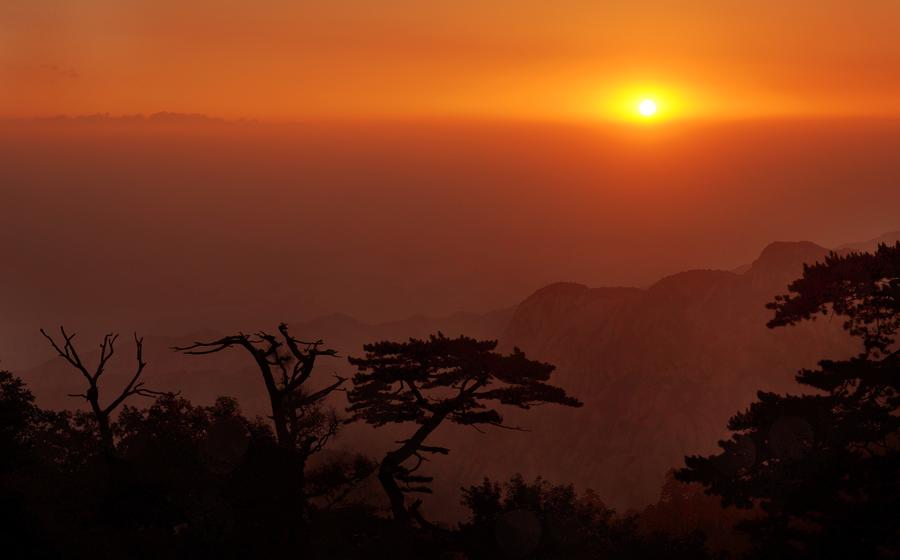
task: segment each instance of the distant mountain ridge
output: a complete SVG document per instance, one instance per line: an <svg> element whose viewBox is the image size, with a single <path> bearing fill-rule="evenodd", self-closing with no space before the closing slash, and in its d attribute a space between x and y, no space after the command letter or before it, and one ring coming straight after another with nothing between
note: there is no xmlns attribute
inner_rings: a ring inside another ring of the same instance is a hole
<svg viewBox="0 0 900 560"><path fill-rule="evenodd" d="M558 365L560 383L585 402L585 408L575 411L547 411L540 437L548 439L540 444L555 447L550 456L564 458L553 475L594 487L605 499L620 507L638 507L654 500L666 470L678 464L684 454L712 451L729 417L752 400L756 390L797 391L792 375L797 369L814 365L819 358L850 353L856 349L835 324L820 322L803 328L771 330L765 326L770 313L764 306L801 273L803 264L823 260L829 249L807 242L770 243L744 272L692 270L665 277L646 289L594 289L576 284L555 284L539 290L519 305L502 338L506 346L519 346L534 357ZM583 458L585 449L596 449L598 458L585 465L572 459L576 449Z"/></svg>
<svg viewBox="0 0 900 560"><path fill-rule="evenodd" d="M868 252L872 251L880 244L892 244L900 242L900 230L887 233L875 238L866 241L847 244L838 247L836 250L840 252L857 251Z"/></svg>
<svg viewBox="0 0 900 560"><path fill-rule="evenodd" d="M684 454L712 452L730 416L750 403L757 390L799 391L792 377L798 368L813 366L819 358L845 356L858 350L836 323L825 319L802 327L771 330L765 326L770 313L764 306L801 274L803 264L822 260L830 250L810 242L776 242L764 248L757 259L743 271L693 270L670 275L644 289L623 287L593 288L567 281L543 286L514 308L482 314L460 314L438 318L419 317L371 326L347 315L333 314L290 326L298 336L322 338L343 355L358 355L364 342L422 336L440 329L449 335L465 334L480 338L499 338L502 348L520 347L532 357L557 365L556 382L586 403L581 409L508 410L508 421L532 429L527 434L500 430L483 435L451 425L435 433L435 443L451 447L452 453L428 467L437 477L436 493L427 505L435 517L452 520L459 510L457 488L477 482L484 476L505 477L517 472L593 488L612 506L632 509L655 501L666 470L679 465ZM167 350L197 337L213 338L213 332L187 337L155 337L147 340L147 385L160 390L181 390L183 395L202 404L221 394L238 397L248 413L264 415L267 409L256 371L238 349L207 357L188 357ZM79 379L55 359L22 374L45 406L74 405L65 395L79 389ZM398 434L397 430L376 431L354 424L336 442L380 457ZM118 366L109 371L107 383L122 383L130 368L128 343L122 342ZM327 382L332 371L350 373L346 360L322 360L319 379Z"/></svg>

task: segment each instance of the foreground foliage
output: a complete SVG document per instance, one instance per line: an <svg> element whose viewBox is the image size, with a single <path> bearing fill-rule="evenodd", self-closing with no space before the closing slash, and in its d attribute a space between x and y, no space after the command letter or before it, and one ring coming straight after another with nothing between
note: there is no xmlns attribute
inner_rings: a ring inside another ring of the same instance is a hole
<svg viewBox="0 0 900 560"><path fill-rule="evenodd" d="M324 462L309 471L304 479L328 498L315 500L305 513L295 506L309 494L299 495L281 481L297 475L295 462L285 455L267 421L244 417L236 400L221 397L211 406L197 406L173 394L162 395L144 409L126 405L113 425L116 459L109 462L103 438L90 412L57 412L40 410L23 382L8 372L0 372L0 533L5 558L241 558L289 555L300 558L496 558L580 558L601 551L635 557L704 558L701 540L641 535L632 518L618 519L592 495L576 496L573 488L515 478L505 485L506 497L500 500L500 486L488 481L463 492L472 519L458 529L438 526L416 527L387 518L379 504L341 498L340 490L361 471L372 473L369 460ZM523 514L526 530L535 519L540 527L527 551L510 544L522 529L515 520Z"/></svg>
<svg viewBox="0 0 900 560"><path fill-rule="evenodd" d="M847 360L822 360L817 369L800 371L796 378L806 391L796 395L764 394L730 421L731 438L722 442L719 455L686 457L686 467L667 479L659 501L642 512L617 514L590 491L516 476L503 483L487 479L460 492L469 517L455 528L430 523L404 498L407 491L429 492L431 477L416 471L428 455L449 453L426 440L443 422L505 429L502 406L526 408L542 404L580 406L581 402L549 382L554 366L528 359L520 351L498 354L495 342L435 335L427 339L367 344L364 357L349 360L358 368L348 395L350 418L342 418L324 399L345 385L340 377L316 391L307 388L318 356L335 356L318 342L303 343L281 325L278 334L235 335L177 350L200 355L241 348L254 359L271 403L270 419L246 418L236 400L220 396L211 406L198 406L174 394L148 390L143 383L142 340L135 335L136 368L124 390L112 397L102 391L101 377L114 351L115 334L102 339L97 367L86 366L64 328L57 339L46 335L54 350L85 381L86 412L42 410L22 380L0 370L0 537L3 558L239 558L277 556L308 558L636 559L773 558L898 558L900 551L900 355L895 339L900 326L900 244L869 254L830 255L825 262L811 266L770 306L775 312L770 327L789 326L829 314L842 318L845 331L860 340L861 353ZM327 445L347 421L411 425L413 432L378 463L354 453L328 454ZM387 492L387 501L353 491L374 476ZM731 530L736 522L747 532L745 540Z"/></svg>
<svg viewBox="0 0 900 560"><path fill-rule="evenodd" d="M790 285L790 295L779 297L770 307L776 311L770 327L791 325L829 314L842 318L844 330L861 340L862 353L847 360L822 360L818 369L799 371L797 381L811 391L798 396L759 392L757 402L732 418L728 426L735 434L721 443L722 453L708 457L687 457L687 467L678 473L681 480L700 482L726 503L744 507L758 506L764 514L745 523L759 556L767 558L900 558L900 355L894 343L900 323L900 244L893 246L882 245L874 254L830 255L825 262L806 267L802 277Z"/></svg>

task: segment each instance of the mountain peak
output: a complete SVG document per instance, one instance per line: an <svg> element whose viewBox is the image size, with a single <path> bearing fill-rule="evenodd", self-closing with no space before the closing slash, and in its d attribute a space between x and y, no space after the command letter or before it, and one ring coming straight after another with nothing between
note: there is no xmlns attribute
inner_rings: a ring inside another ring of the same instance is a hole
<svg viewBox="0 0 900 560"><path fill-rule="evenodd" d="M568 296L585 292L589 290L588 286L574 282L554 282L536 290L528 299L537 298L542 298L553 295L564 295Z"/></svg>
<svg viewBox="0 0 900 560"><path fill-rule="evenodd" d="M751 266L751 271L760 269L769 270L798 266L805 263L810 264L823 259L829 253L829 249L808 241L787 242L780 241L771 243L764 248L760 255Z"/></svg>
<svg viewBox="0 0 900 560"><path fill-rule="evenodd" d="M775 285L786 286L802 274L804 265L823 261L830 250L811 242L805 241L797 242L774 242L765 247L759 256L744 274L752 283L768 290L770 286Z"/></svg>

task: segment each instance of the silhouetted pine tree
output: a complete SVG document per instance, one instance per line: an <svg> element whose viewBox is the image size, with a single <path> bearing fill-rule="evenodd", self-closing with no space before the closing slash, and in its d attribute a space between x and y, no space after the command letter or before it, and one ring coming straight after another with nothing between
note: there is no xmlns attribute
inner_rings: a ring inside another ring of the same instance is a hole
<svg viewBox="0 0 900 560"><path fill-rule="evenodd" d="M352 379L353 389L347 394L353 418L378 427L391 423L415 423L419 427L398 448L388 452L380 464L378 477L389 498L394 518L404 523L414 518L421 524L426 524L418 510L420 500L407 508L405 494L411 492L429 493L433 477L416 474L428 454L448 454L447 448L425 444L430 434L445 421L463 425L507 427L499 410L492 407L501 404L527 409L535 405L551 403L569 406L581 406L581 401L567 395L563 389L547 383L555 366L528 359L518 348L508 355L495 352L497 341L481 341L463 336L451 339L440 333L424 340L411 338L408 342L380 342L364 346L365 358L349 358L358 371Z"/></svg>
<svg viewBox="0 0 900 560"><path fill-rule="evenodd" d="M895 558L900 556L900 355L894 342L900 323L900 245L879 247L874 254L829 255L825 262L805 267L803 276L789 286L790 295L781 296L768 306L776 311L769 327L791 325L829 314L842 317L845 330L862 341L863 351L849 360L822 360L817 370L801 370L796 381L814 390L813 394L787 395L759 392L757 402L732 418L728 426L734 433L730 440L720 442L723 452L712 457L687 456L686 467L677 474L682 481L699 481L726 503L746 507L757 503L765 515L745 523L761 556L769 558Z"/></svg>

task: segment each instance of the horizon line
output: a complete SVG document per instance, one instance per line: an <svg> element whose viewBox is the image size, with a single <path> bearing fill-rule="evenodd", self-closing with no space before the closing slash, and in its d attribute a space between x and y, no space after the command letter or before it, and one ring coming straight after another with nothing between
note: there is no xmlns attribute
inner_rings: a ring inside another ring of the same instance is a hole
<svg viewBox="0 0 900 560"><path fill-rule="evenodd" d="M784 122L887 122L900 121L900 114L820 114L816 113L755 115L747 116L702 116L668 117L649 122L635 119L604 117L535 117L468 114L352 115L337 115L278 117L229 116L205 113L170 111L160 111L128 113L97 112L91 113L65 113L22 115L0 115L0 123L106 122L126 124L187 124L191 123L276 126L281 125L340 124L391 124L404 125L427 124L495 124L520 125L525 124L556 125L586 127L603 126L622 126L644 128L657 128L678 125Z"/></svg>

